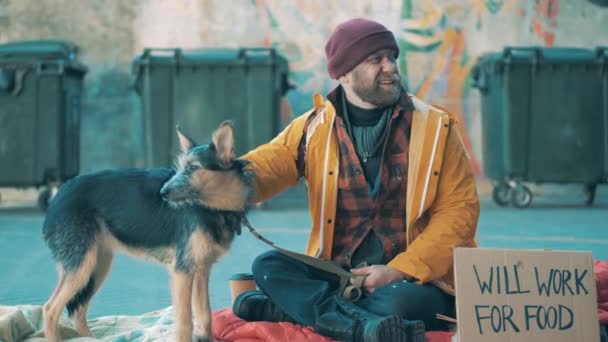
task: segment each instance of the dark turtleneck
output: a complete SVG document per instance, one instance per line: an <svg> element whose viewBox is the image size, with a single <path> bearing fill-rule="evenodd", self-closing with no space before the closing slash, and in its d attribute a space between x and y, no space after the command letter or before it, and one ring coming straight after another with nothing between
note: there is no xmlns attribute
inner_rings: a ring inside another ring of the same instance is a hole
<svg viewBox="0 0 608 342"><path fill-rule="evenodd" d="M379 108L367 109L359 107L346 100L349 117L351 124L355 126L372 126L376 125L381 118L385 108Z"/></svg>
<svg viewBox="0 0 608 342"><path fill-rule="evenodd" d="M370 195L374 200L378 192L379 178L382 159L382 152L386 138L391 111L391 108L383 108L365 109L350 103L344 94L343 99L346 105L343 107L346 109L344 115L348 132L353 142L357 154L361 163L368 185Z"/></svg>

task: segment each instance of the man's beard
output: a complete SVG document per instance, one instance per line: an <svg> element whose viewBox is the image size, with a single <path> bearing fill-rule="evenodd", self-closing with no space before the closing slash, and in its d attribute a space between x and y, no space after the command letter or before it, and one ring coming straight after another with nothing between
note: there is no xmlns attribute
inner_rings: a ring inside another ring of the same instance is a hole
<svg viewBox="0 0 608 342"><path fill-rule="evenodd" d="M364 83L357 73L354 73L352 90L359 96L359 98L366 102L374 105L379 108L390 106L396 103L400 99L402 88L399 81L400 77L396 74L389 76L381 76L377 79L373 80L373 83L369 86L365 85ZM394 81L394 82L391 86L383 87L378 83L382 79L386 80L390 79Z"/></svg>

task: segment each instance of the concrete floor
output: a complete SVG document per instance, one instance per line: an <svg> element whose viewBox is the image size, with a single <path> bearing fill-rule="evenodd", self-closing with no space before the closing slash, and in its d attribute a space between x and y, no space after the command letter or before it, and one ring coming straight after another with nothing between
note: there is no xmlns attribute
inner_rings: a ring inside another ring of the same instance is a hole
<svg viewBox="0 0 608 342"><path fill-rule="evenodd" d="M531 208L525 209L504 208L496 206L487 196L482 196L482 206L478 232L478 241L482 247L520 248L592 251L595 259L608 260L608 186L599 186L595 207L585 207L582 192L570 191L536 197ZM43 214L31 206L0 205L0 305L31 304L43 304L53 290L57 279L54 264L41 236ZM89 317L118 314L123 315L141 314L170 306L170 300L168 276L164 267L119 255L116 259L111 273L102 288L93 299L90 309ZM250 213L250 221L264 236L285 248L302 251L306 243L310 219L306 209L254 210ZM235 273L249 272L251 263L255 256L268 249L245 230L242 236L236 239L230 253L221 259L213 270L210 289L212 308L218 309L230 306L229 277Z"/></svg>

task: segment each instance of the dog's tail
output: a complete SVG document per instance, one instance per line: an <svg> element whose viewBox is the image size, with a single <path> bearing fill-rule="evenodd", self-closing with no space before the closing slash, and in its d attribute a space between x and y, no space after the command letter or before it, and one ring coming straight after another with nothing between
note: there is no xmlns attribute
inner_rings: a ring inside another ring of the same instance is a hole
<svg viewBox="0 0 608 342"><path fill-rule="evenodd" d="M75 312L84 304L89 302L94 292L95 280L93 275L91 275L86 285L78 291L74 297L66 304L66 308L68 312L69 317L72 317Z"/></svg>

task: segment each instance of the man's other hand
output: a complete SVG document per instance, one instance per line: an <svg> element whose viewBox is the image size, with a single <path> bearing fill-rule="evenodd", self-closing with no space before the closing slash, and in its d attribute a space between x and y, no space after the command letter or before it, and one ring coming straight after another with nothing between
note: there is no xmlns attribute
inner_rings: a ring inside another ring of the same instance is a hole
<svg viewBox="0 0 608 342"><path fill-rule="evenodd" d="M374 290L392 282L399 281L405 279L405 275L399 271L385 265L374 265L370 266L364 267L349 270L354 275L366 276L363 285L366 290L370 293L373 293Z"/></svg>

